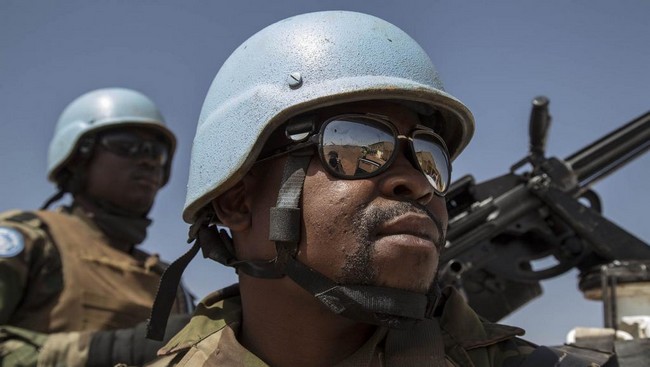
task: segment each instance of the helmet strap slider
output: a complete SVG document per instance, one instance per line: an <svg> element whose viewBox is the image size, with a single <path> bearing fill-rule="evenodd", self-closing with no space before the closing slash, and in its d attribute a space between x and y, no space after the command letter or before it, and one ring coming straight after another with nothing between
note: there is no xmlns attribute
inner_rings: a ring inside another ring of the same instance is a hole
<svg viewBox="0 0 650 367"><path fill-rule="evenodd" d="M310 135L316 131L316 125L315 121L314 116L310 116L296 119L288 124L285 129L285 133L287 137L294 142L301 142L306 140Z"/></svg>

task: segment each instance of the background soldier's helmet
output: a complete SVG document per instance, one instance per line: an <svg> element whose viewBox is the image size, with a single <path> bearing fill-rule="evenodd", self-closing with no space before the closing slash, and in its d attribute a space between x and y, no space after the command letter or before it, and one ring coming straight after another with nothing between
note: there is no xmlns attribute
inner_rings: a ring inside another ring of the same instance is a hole
<svg viewBox="0 0 650 367"><path fill-rule="evenodd" d="M273 24L254 35L237 48L220 69L209 90L202 109L192 150L187 197L183 217L187 223L196 222L198 212L211 201L240 180L253 164L270 134L289 118L306 111L331 105L362 100L383 99L399 100L425 109L439 111L445 122L435 128L444 139L453 159L464 149L473 134L474 124L472 115L462 103L444 91L435 69L426 53L412 38L395 26L381 19L364 14L344 11L330 11L299 15Z"/></svg>
<svg viewBox="0 0 650 367"><path fill-rule="evenodd" d="M162 116L155 104L143 94L133 90L121 88L107 88L92 91L82 95L69 104L62 113L55 128L54 135L49 147L47 176L49 180L58 184L62 172L73 159L79 154L88 154L92 148L92 144L83 139L100 131L120 127L142 127L154 130L168 140L170 147L170 155L164 170L164 184L169 180L172 157L175 149L176 141L174 134L166 127Z"/></svg>

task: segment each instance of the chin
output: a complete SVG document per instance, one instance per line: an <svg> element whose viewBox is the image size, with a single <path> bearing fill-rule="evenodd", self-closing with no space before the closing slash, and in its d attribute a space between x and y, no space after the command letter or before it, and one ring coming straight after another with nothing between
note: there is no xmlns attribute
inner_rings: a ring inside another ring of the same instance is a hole
<svg viewBox="0 0 650 367"><path fill-rule="evenodd" d="M438 269L437 258L434 260L421 255L418 262L406 261L408 258L398 261L391 259L382 262L376 261L375 282L387 287L396 288L421 293L426 293L434 281Z"/></svg>
<svg viewBox="0 0 650 367"><path fill-rule="evenodd" d="M380 275L377 280L378 285L391 288L395 288L423 294L427 293L433 283L435 275L435 271L433 274L430 270L420 272L416 271L412 268L405 267L401 270L405 270L409 272L408 274L397 274L394 272L385 272Z"/></svg>

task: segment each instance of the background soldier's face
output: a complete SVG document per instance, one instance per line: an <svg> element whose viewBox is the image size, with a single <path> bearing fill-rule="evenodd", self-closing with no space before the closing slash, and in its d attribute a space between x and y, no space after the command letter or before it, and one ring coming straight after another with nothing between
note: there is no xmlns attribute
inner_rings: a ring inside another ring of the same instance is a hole
<svg viewBox="0 0 650 367"><path fill-rule="evenodd" d="M151 156L143 155L132 157L125 157L118 155L103 148L98 144L87 167L85 188L84 193L95 199L106 201L113 205L137 214L147 214L154 202L155 197L163 182L163 165ZM153 140L158 138L155 134L145 129L137 128L128 128L127 130L137 135L144 140Z"/></svg>

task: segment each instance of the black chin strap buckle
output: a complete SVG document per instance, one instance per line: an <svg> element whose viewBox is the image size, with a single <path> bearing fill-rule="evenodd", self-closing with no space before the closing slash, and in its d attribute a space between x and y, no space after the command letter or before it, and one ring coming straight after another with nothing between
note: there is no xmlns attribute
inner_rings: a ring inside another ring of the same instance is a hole
<svg viewBox="0 0 650 367"><path fill-rule="evenodd" d="M201 248L203 257L213 260L222 264L227 265L236 261L232 240L225 229L218 230L213 226L203 226L198 230L197 237L197 241Z"/></svg>
<svg viewBox="0 0 650 367"><path fill-rule="evenodd" d="M442 293L437 276L433 282L427 294L428 301L425 313L425 318L432 319L439 316L440 310L438 310L438 305L440 305L440 301L442 296Z"/></svg>
<svg viewBox="0 0 650 367"><path fill-rule="evenodd" d="M204 227L198 230L198 241L202 251L203 257L216 261L226 266L235 268L237 272L241 271L251 276L262 278L281 278L285 274L277 268L277 259L254 261L242 261L237 259L232 240L225 229L221 229L218 231L213 227Z"/></svg>
<svg viewBox="0 0 650 367"><path fill-rule="evenodd" d="M292 257L287 264L287 275L295 282L310 293L333 312L347 318L371 324L384 326L394 329L402 329L407 328L425 317L428 298L425 294L412 292L394 288L358 285L340 285Z"/></svg>

